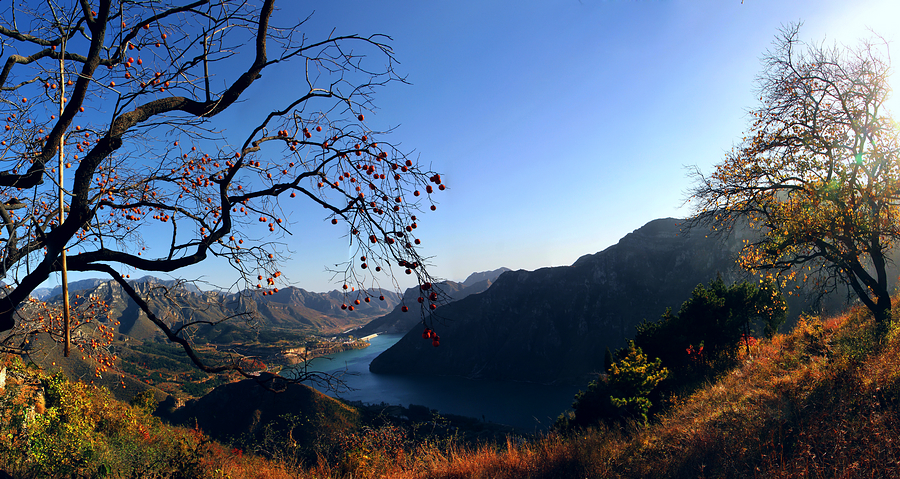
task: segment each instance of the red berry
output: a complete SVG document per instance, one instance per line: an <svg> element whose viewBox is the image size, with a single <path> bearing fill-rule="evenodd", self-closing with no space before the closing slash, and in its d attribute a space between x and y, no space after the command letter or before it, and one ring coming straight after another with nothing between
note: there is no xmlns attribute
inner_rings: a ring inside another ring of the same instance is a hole
<svg viewBox="0 0 900 479"><path fill-rule="evenodd" d="M404 313L409 311L409 308L406 306L402 306L401 311L404 312Z"/></svg>

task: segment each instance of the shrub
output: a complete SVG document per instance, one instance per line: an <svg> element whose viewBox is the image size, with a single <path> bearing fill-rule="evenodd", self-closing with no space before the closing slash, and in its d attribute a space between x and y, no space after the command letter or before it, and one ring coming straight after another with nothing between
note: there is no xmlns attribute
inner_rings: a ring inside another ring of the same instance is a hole
<svg viewBox="0 0 900 479"><path fill-rule="evenodd" d="M786 317L787 307L782 295L772 281L762 281L758 284L747 282L726 286L720 277L706 287L701 284L694 289L691 297L683 303L677 315L668 309L658 322L645 322L639 326L634 341L650 357L660 359L676 375L676 384L669 385L669 389L675 389L678 384L689 383L693 376L703 377L730 366L739 347L747 344L748 338L761 335L771 337Z"/></svg>
<svg viewBox="0 0 900 479"><path fill-rule="evenodd" d="M629 341L624 357L612 364L609 373L609 384L614 394L610 399L612 404L625 410L627 415L641 419L646 424L652 403L649 399L649 395L668 374L668 370L663 367L660 359L651 362L639 347L635 346L634 341Z"/></svg>
<svg viewBox="0 0 900 479"><path fill-rule="evenodd" d="M630 340L628 346L617 352L618 360L611 364L608 375L602 376L591 382L586 390L576 394L573 404L573 413L563 414L558 418L554 428L560 430L591 426L599 423L622 422L627 419L634 418L645 424L648 422L651 405L650 395L658 385L668 374L668 370L662 366L661 360L649 361L647 355Z"/></svg>

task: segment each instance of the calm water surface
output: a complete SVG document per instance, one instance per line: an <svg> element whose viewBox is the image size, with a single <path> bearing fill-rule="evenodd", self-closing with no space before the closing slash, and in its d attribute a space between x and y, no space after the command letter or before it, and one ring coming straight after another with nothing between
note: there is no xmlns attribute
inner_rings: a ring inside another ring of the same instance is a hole
<svg viewBox="0 0 900 479"><path fill-rule="evenodd" d="M337 374L344 374L343 379L354 390L340 393L322 391L334 397L371 404L383 403L406 406L411 404L424 405L441 413L462 415L513 426L527 433L547 429L561 412L571 407L572 400L579 388L574 386L544 385L517 382L468 380L462 378L413 375L394 375L374 374L369 371L368 366L372 359L398 341L403 335L381 335L372 339L368 348L343 352L330 356L330 360L323 358L313 359L312 369Z"/></svg>

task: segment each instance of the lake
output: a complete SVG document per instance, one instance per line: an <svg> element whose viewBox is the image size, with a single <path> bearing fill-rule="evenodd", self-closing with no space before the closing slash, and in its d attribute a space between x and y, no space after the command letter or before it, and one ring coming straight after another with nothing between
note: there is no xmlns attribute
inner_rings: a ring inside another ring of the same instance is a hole
<svg viewBox="0 0 900 479"><path fill-rule="evenodd" d="M521 382L472 380L456 377L372 374L367 367L372 359L398 341L402 334L380 335L372 339L368 348L343 352L328 356L332 359L319 358L312 360L311 369L331 373L344 373L343 379L352 390L339 393L323 390L326 394L334 397L371 404L383 403L406 406L413 404L426 406L441 413L467 416L516 427L523 432L531 432L547 430L561 412L570 408L578 387L566 385L545 385Z"/></svg>

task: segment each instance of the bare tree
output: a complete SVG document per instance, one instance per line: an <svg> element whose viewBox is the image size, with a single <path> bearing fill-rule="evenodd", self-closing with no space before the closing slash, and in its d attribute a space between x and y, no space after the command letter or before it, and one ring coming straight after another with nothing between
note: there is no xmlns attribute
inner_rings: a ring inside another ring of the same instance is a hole
<svg viewBox="0 0 900 479"><path fill-rule="evenodd" d="M799 25L787 27L764 59L765 68L759 80L761 105L752 111L753 121L746 136L708 176L695 169L696 187L691 191L696 210L694 223L708 223L727 231L740 220L761 233L759 241L747 241L741 253L741 265L752 271L768 271L784 278L813 281L823 290L847 283L882 326L888 323L891 310L887 254L900 236L900 148L897 126L884 106L890 92L888 81L891 68L887 57L878 43L864 43L855 49L806 45L798 40Z"/></svg>
<svg viewBox="0 0 900 479"><path fill-rule="evenodd" d="M275 1L198 0L191 2L108 0L48 0L44 2L5 2L0 23L0 48L6 61L0 74L0 106L5 121L0 152L0 274L8 286L0 302L0 330L9 332L4 343L10 349L36 331L57 331L55 312L40 318L24 307L35 288L61 269L64 252L68 251L68 270L101 272L116 281L169 340L180 345L199 368L210 373L233 370L246 374L239 361L212 365L198 357L182 323L176 326L157 316L120 271L124 268L147 272L173 272L215 257L227 260L242 279L239 286L277 292L280 252L278 239L291 234L287 200L297 197L322 210L325 219L346 230L350 247L360 259L340 266L351 311L354 299L368 301L367 289L392 280L391 266L399 265L423 284L431 284L415 235L417 215L435 208L431 194L444 187L438 174L422 166L366 126L365 115L373 110L373 93L380 86L405 80L394 71L395 60L386 36L334 35L314 40L303 34L310 19L275 26ZM249 96L267 94L253 87L262 74L277 74L295 77L300 95L284 99L280 108L245 120L252 127L241 137L227 136L219 115ZM75 298L82 310L102 311L103 306ZM81 335L81 349L100 339L95 335ZM55 161L64 154L62 168L73 171L63 180ZM66 196L63 208L53 201L60 187ZM422 304L423 315L435 308L436 297ZM98 317L84 314L75 327Z"/></svg>

